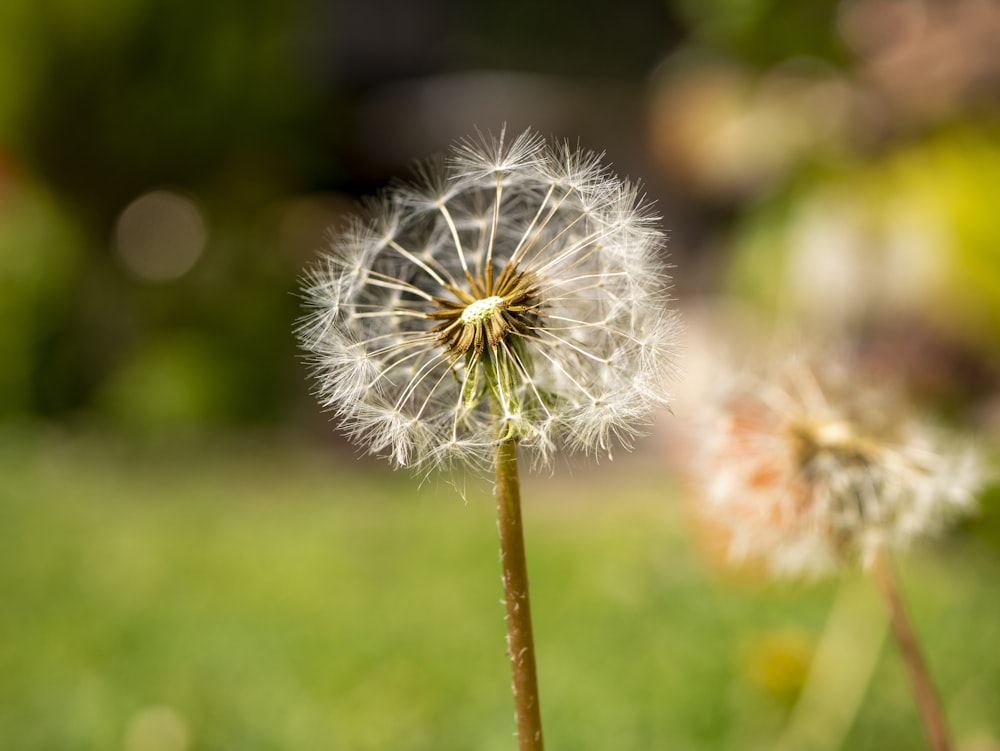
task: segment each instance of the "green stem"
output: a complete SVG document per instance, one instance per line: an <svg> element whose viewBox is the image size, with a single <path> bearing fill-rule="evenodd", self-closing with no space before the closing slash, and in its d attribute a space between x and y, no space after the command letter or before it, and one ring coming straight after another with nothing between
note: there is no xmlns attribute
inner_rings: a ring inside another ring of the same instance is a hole
<svg viewBox="0 0 1000 751"><path fill-rule="evenodd" d="M857 716L870 685L886 636L887 622L880 611L872 612L883 604L871 595L870 582L861 582L854 577L844 577L811 660L806 680L790 714L787 726L774 747L774 751L837 751L844 748L844 742Z"/></svg>
<svg viewBox="0 0 1000 751"><path fill-rule="evenodd" d="M532 632L527 571L521 514L516 441L499 441L496 447L496 492L504 588L505 594L508 652L511 662L519 751L543 751L543 744L534 648Z"/></svg>
<svg viewBox="0 0 1000 751"><path fill-rule="evenodd" d="M915 701L929 742L934 751L951 751L952 747L943 714L927 668L905 611L895 575L889 558L884 551L879 553L875 563L875 575L889 612L891 627L908 672Z"/></svg>

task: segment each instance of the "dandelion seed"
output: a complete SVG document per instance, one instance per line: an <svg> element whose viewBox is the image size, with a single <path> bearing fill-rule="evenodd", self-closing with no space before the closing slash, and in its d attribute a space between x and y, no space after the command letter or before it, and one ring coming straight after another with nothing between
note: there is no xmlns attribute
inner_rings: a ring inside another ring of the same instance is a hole
<svg viewBox="0 0 1000 751"><path fill-rule="evenodd" d="M546 142L528 131L513 139L485 136L459 142L446 159L419 166L414 182L394 185L334 239L332 251L310 274L306 293L311 312L299 327L300 340L313 359L319 396L355 441L401 465L427 469L461 462L492 467L495 441L512 439L538 464L548 464L556 447L593 452L628 444L667 398L662 383L675 355L677 328L675 315L663 306L670 280L661 269L664 237L636 187L612 175L596 154Z"/></svg>

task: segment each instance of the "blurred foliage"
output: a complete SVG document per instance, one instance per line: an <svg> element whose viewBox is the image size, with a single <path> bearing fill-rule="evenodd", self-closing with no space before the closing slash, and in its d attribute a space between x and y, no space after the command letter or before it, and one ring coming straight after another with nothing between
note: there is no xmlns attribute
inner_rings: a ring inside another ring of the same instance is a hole
<svg viewBox="0 0 1000 751"><path fill-rule="evenodd" d="M0 134L0 282L4 287L0 341L6 360L0 387L0 416L37 414L61 419L102 414L126 429L173 424L280 420L304 390L290 330L298 312L293 292L304 258L289 258L256 219L283 196L307 190L336 174L335 150L328 147L328 121L339 105L334 89L323 93L306 70L299 45L302 7L284 3L177 3L149 0L91 3L64 0L35 3L18 1L3 4L8 23L1 23ZM159 185L199 195L207 219L210 245L193 271L177 281L157 283L130 276L111 241L116 218L130 199Z"/></svg>
<svg viewBox="0 0 1000 751"><path fill-rule="evenodd" d="M843 58L843 47L837 35L835 23L840 2L836 0L818 0L806 3L788 2L784 0L678 0L675 5L690 27L693 40L756 65L772 64L791 57L809 55L836 62Z"/></svg>
<svg viewBox="0 0 1000 751"><path fill-rule="evenodd" d="M0 322L0 416L26 416L33 401L33 385L46 350L61 323L71 312L70 292L74 276L79 273L82 251L80 233L50 193L37 185L21 182L16 183L0 163Z"/></svg>
<svg viewBox="0 0 1000 751"><path fill-rule="evenodd" d="M93 3L77 2L19 3L26 7L24 24L40 44L42 79L23 109L14 132L14 144L58 189L72 194L99 221L107 221L135 192L148 188L150 179L165 183L210 185L234 170L252 168L257 174L244 175L258 184L243 185L245 190L280 190L283 176L301 174L319 154L304 154L289 129L298 117L308 122L317 94L302 73L294 39L294 3L175 3L147 0Z"/></svg>
<svg viewBox="0 0 1000 751"><path fill-rule="evenodd" d="M233 394L229 385L241 377L229 359L215 349L208 337L187 336L169 339L162 337L144 345L105 386L102 402L110 417L123 427L141 432L154 432L159 429L178 430L197 428L203 419L217 421L229 415L236 407L229 402Z"/></svg>
<svg viewBox="0 0 1000 751"><path fill-rule="evenodd" d="M1000 232L990 188L1000 177L1000 131L953 129L892 150L873 159L837 163L832 169L815 170L748 216L736 247L733 266L733 285L776 313L834 317L887 314L926 315L950 327L952 335L969 339L991 349L1000 326ZM824 273L834 267L841 267L840 278Z"/></svg>
<svg viewBox="0 0 1000 751"><path fill-rule="evenodd" d="M287 422L312 409L293 337L298 276L353 198L384 182L402 158L425 156L419 134L429 132L435 143L467 132L486 111L545 127L617 146L662 203L682 294L725 290L785 317L821 303L852 325L904 303L931 326L994 360L1000 290L991 189L997 179L996 65L989 54L998 23L972 0L952 6L867 0L802 3L785 0L642 1L617 8L568 2L508 5L499 18L487 7L434 0L409 3L222 2L10 0L0 12L0 346L6 364L0 379L0 417L108 422L128 431ZM155 189L190 198L206 228L205 244L191 270L167 281L146 279L131 266L115 232L125 207ZM865 281L838 301L812 292L829 268ZM374 122L383 146L366 141Z"/></svg>

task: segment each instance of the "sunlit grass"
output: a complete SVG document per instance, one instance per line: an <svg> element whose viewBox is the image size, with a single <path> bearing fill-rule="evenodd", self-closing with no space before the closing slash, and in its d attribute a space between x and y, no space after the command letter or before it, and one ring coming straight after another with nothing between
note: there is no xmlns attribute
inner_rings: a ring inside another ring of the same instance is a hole
<svg viewBox="0 0 1000 751"><path fill-rule="evenodd" d="M514 747L495 522L489 484L472 482L465 503L447 485L433 480L419 488L410 476L372 464L285 445L201 446L155 452L103 441L17 435L0 442L0 743L3 749L125 749L129 751L312 749L509 749ZM694 545L676 491L656 467L630 461L527 481L523 491L545 727L551 749L768 749L780 734L832 601L836 585L770 587L719 573ZM964 534L964 538L904 564L902 577L958 740L1000 735L1000 657L995 647L1000 609L995 589L1000 563L989 536ZM924 747L898 658L887 646L845 747L856 749Z"/></svg>

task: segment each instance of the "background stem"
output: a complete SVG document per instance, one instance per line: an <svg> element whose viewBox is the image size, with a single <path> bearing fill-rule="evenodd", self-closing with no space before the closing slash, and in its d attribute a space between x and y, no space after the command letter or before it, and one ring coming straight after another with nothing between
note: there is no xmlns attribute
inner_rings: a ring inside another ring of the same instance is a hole
<svg viewBox="0 0 1000 751"><path fill-rule="evenodd" d="M836 751L841 750L868 692L885 640L888 624L880 600L873 592L867 577L843 577L809 667L806 680L789 716L788 722L773 751Z"/></svg>
<svg viewBox="0 0 1000 751"><path fill-rule="evenodd" d="M932 682L904 608L897 581L891 562L884 551L880 551L874 565L875 575L889 612L891 627L908 672L917 708L923 722L925 732L934 751L951 751L952 747L949 737L945 720Z"/></svg>
<svg viewBox="0 0 1000 751"><path fill-rule="evenodd" d="M542 751L543 744L529 598L528 580L522 524L516 445L515 441L501 441L496 446L496 492L506 612L508 651L511 660L518 741L520 751Z"/></svg>

